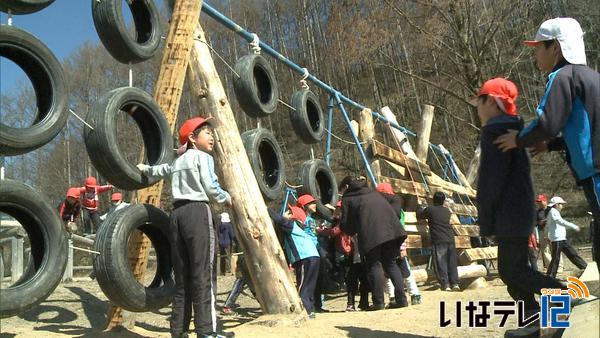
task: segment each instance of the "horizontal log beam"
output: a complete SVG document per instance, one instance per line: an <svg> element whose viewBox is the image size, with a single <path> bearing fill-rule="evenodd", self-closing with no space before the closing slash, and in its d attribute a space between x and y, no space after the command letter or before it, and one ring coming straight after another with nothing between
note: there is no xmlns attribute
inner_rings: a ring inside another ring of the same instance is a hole
<svg viewBox="0 0 600 338"><path fill-rule="evenodd" d="M426 190L425 185L422 183L391 178L384 176L378 176L378 182L385 182L390 183L395 193L411 195L425 197L430 197L430 194Z"/></svg>
<svg viewBox="0 0 600 338"><path fill-rule="evenodd" d="M487 247L483 248L477 248L465 249L459 254L461 262L468 263L475 261L489 259L497 259L497 247Z"/></svg>
<svg viewBox="0 0 600 338"><path fill-rule="evenodd" d="M422 172L425 175L430 175L431 171L430 167L425 163L418 161L407 156L400 151L392 148L374 139L371 144L373 156L382 158L390 161L394 163L405 167L414 173Z"/></svg>
<svg viewBox="0 0 600 338"><path fill-rule="evenodd" d="M426 176L426 180L429 185L433 187L439 187L447 192L451 192L468 196L471 198L476 198L476 192L474 189L466 187L450 182L446 181L434 173L430 173L432 175Z"/></svg>
<svg viewBox="0 0 600 338"><path fill-rule="evenodd" d="M406 240L407 248L411 249L420 248L428 248L432 246L429 234L409 234ZM470 236L454 236L456 249L467 249L471 248Z"/></svg>
<svg viewBox="0 0 600 338"><path fill-rule="evenodd" d="M484 277L488 274L486 268L482 265L468 265L464 266L459 266L457 267L459 279L467 279L480 277ZM428 280L434 280L437 278L433 269L427 272L425 269L415 269L410 272L415 275L415 280L418 282L425 282Z"/></svg>
<svg viewBox="0 0 600 338"><path fill-rule="evenodd" d="M475 206L471 206L462 204L454 203L449 207L452 212L459 215L464 215L468 216L477 217L478 213L477 214L477 209Z"/></svg>
<svg viewBox="0 0 600 338"><path fill-rule="evenodd" d="M475 225L458 225L454 224L456 225L452 225L454 231L456 235L461 235L474 237L479 236L479 226Z"/></svg>

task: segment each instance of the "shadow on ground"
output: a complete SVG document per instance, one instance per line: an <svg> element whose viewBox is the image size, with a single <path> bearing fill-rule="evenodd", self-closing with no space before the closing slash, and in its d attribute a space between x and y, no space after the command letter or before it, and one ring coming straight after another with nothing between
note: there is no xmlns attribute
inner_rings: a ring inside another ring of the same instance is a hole
<svg viewBox="0 0 600 338"><path fill-rule="evenodd" d="M433 337L431 336L426 336L411 334L403 333L392 331L373 330L367 328L347 326L336 326L337 329L344 330L348 332L348 337L359 338L367 337L388 338L412 338Z"/></svg>

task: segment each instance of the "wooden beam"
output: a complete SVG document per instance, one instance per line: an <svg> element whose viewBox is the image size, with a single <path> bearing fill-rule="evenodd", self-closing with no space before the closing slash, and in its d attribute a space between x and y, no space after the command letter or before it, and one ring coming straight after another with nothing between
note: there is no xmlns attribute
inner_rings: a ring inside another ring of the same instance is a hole
<svg viewBox="0 0 600 338"><path fill-rule="evenodd" d="M406 174L406 169L402 166L396 164L392 162L387 160L382 160L400 175L400 176L404 177Z"/></svg>
<svg viewBox="0 0 600 338"><path fill-rule="evenodd" d="M432 189L439 187L443 189L451 192L469 196L471 198L476 198L476 190L466 187L450 182L446 181L434 173L432 171L431 175L425 177L428 183Z"/></svg>
<svg viewBox="0 0 600 338"><path fill-rule="evenodd" d="M198 102L199 106L206 109L205 113L209 113L216 117L215 166L221 169L223 186L232 196L233 223L245 254L245 259L263 314L306 314L286 262L285 256L278 240L266 206L246 153L233 112L211 55L203 28L198 24L194 33L197 38L192 49L190 66L188 70L192 95Z"/></svg>
<svg viewBox="0 0 600 338"><path fill-rule="evenodd" d="M456 214L477 217L478 213L477 212L477 208L473 206L466 205L455 203L449 206L449 207L452 212Z"/></svg>
<svg viewBox="0 0 600 338"><path fill-rule="evenodd" d="M426 163L427 161L427 156L429 148L429 143L432 123L434 115L434 107L430 105L425 105L423 111L417 135L416 156L421 162Z"/></svg>
<svg viewBox="0 0 600 338"><path fill-rule="evenodd" d="M490 259L497 259L497 247L487 247L483 248L478 248L464 249L460 254L461 261L468 263L479 260Z"/></svg>
<svg viewBox="0 0 600 338"><path fill-rule="evenodd" d="M486 277L487 273L485 266L481 265L467 265L465 266L459 266L457 267L459 279L461 280L465 279L481 277ZM415 269L410 272L414 274L416 282L425 282L428 280L434 280L437 278L434 270L427 271L424 269Z"/></svg>
<svg viewBox="0 0 600 338"><path fill-rule="evenodd" d="M425 163L416 160L409 157L405 155L400 151L387 146L384 144L376 140L373 140L372 145L373 155L390 161L397 164L405 167L413 173L413 176L421 171L425 175L430 175L431 171L430 167Z"/></svg>
<svg viewBox="0 0 600 338"><path fill-rule="evenodd" d="M466 175L467 180L471 185L472 186L476 186L476 183L478 175L478 171L480 163L481 150L479 145L478 145L471 160L467 173L467 177Z"/></svg>
<svg viewBox="0 0 600 338"><path fill-rule="evenodd" d="M194 37L193 33L200 16L202 1L188 0L176 0L171 17L169 30L164 45L160 68L155 87L154 98L165 115L172 132L174 131L178 109L182 92L192 44ZM135 230L131 236L128 250L134 277L139 281L143 280L151 242L142 232ZM164 180L160 180L157 184L137 192L137 202L152 204L159 207ZM107 317L107 331L123 323L123 310L115 305L111 305L108 310ZM131 314L127 327L134 326L135 320Z"/></svg>
<svg viewBox="0 0 600 338"><path fill-rule="evenodd" d="M384 176L380 176L377 178L379 182L387 182L391 184L393 189L395 193L411 195L422 197L430 197L430 195L425 189L425 185L422 183L391 178Z"/></svg>
<svg viewBox="0 0 600 338"><path fill-rule="evenodd" d="M369 145L374 138L375 132L375 125L374 123L371 109L365 108L360 112L359 127L359 135L361 142L364 142L363 147L368 161L374 176L377 177L381 175L381 170L379 160L374 159L373 155L371 151L369 151Z"/></svg>
<svg viewBox="0 0 600 338"><path fill-rule="evenodd" d="M407 247L412 249L417 248L428 248L432 246L429 234L418 234L420 235L413 234L409 234L406 239ZM471 248L470 237L468 236L454 236L456 249L467 249Z"/></svg>
<svg viewBox="0 0 600 338"><path fill-rule="evenodd" d="M461 235L473 237L479 236L479 226L475 225L464 225L454 224L456 225L452 225L454 231L456 235Z"/></svg>

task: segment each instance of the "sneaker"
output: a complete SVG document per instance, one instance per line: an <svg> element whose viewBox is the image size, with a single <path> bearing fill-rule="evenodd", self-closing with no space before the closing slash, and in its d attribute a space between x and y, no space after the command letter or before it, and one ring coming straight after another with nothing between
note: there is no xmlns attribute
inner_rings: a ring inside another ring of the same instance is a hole
<svg viewBox="0 0 600 338"><path fill-rule="evenodd" d="M369 307L369 305L367 304L359 304L358 307L359 310L364 311L368 311Z"/></svg>
<svg viewBox="0 0 600 338"><path fill-rule="evenodd" d="M233 314L233 310L229 307L225 306L223 306L222 311L221 309L222 314L226 315L230 315Z"/></svg>
<svg viewBox="0 0 600 338"><path fill-rule="evenodd" d="M309 319L315 319L316 317L316 313L314 312L312 312L308 314Z"/></svg>
<svg viewBox="0 0 600 338"><path fill-rule="evenodd" d="M421 304L421 295L411 295L411 305L416 305Z"/></svg>
<svg viewBox="0 0 600 338"><path fill-rule="evenodd" d="M385 308L384 304L379 304L381 305L373 305L366 310L368 311L376 311L385 309Z"/></svg>
<svg viewBox="0 0 600 338"><path fill-rule="evenodd" d="M388 309L394 309L408 307L408 303L405 299L405 301L398 303L391 303L388 305Z"/></svg>
<svg viewBox="0 0 600 338"><path fill-rule="evenodd" d="M233 332L227 332L221 331L223 332L216 332L204 333L197 335L198 337L207 338L222 338L235 337L235 333Z"/></svg>
<svg viewBox="0 0 600 338"><path fill-rule="evenodd" d="M461 291L461 290L458 284L454 284L453 286L452 284L452 291Z"/></svg>
<svg viewBox="0 0 600 338"><path fill-rule="evenodd" d="M347 305L346 310L344 311L349 312L355 312L356 310L355 306L353 305Z"/></svg>
<svg viewBox="0 0 600 338"><path fill-rule="evenodd" d="M445 286L441 288L443 291L452 291L450 287L449 286Z"/></svg>

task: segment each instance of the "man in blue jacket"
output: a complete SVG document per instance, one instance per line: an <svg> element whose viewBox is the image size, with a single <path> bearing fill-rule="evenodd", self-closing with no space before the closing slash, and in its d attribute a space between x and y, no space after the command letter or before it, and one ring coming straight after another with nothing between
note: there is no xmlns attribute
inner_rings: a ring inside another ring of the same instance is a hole
<svg viewBox="0 0 600 338"><path fill-rule="evenodd" d="M594 227L598 234L600 215L600 73L586 66L586 60L582 28L577 21L571 18L554 18L542 23L533 41L525 41L524 43L535 48L535 56L538 68L549 76L544 94L537 108L538 118L519 132L513 130L499 137L495 142L504 152L516 147L534 147L534 155L540 152L551 150L565 150L567 154L567 161L577 182L583 189L595 220ZM593 238L593 255L596 263L600 257L600 236Z"/></svg>

